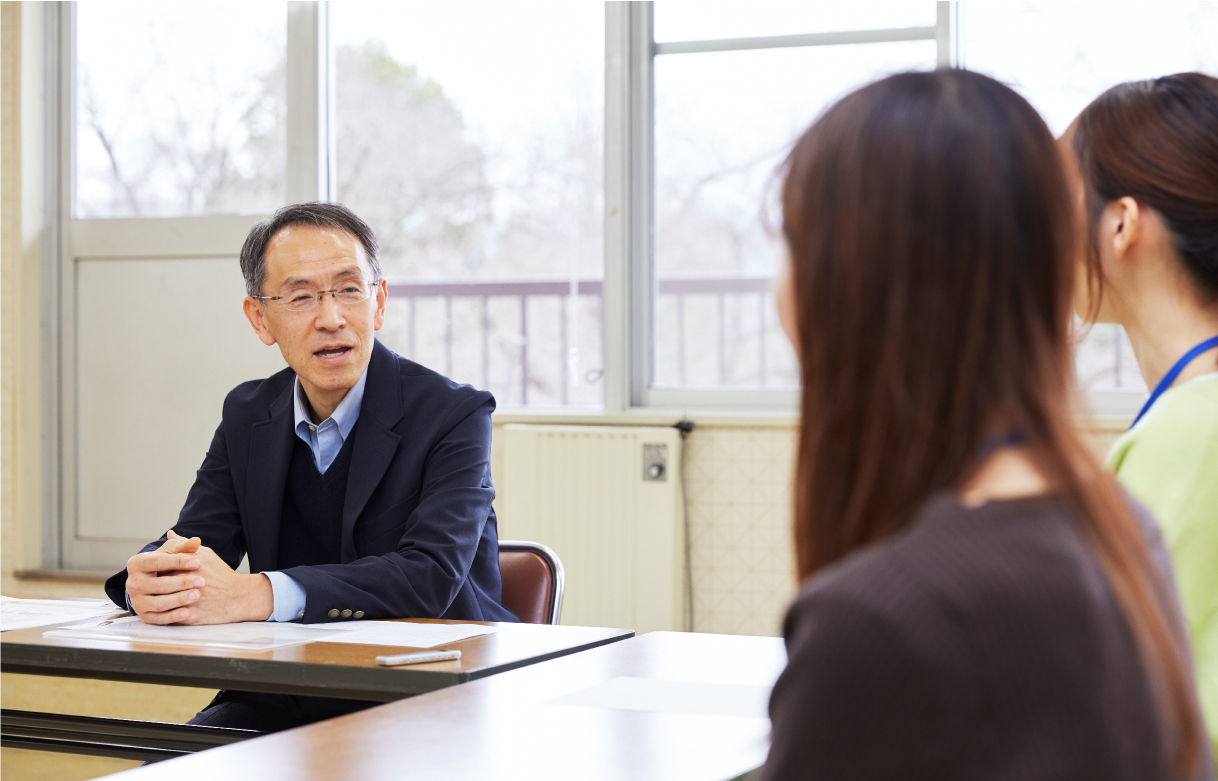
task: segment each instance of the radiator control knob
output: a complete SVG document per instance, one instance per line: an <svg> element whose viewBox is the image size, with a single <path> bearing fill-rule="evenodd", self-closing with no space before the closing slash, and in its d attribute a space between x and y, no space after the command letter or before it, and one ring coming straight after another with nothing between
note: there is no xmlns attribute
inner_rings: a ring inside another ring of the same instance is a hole
<svg viewBox="0 0 1218 781"><path fill-rule="evenodd" d="M643 445L643 465L642 476L644 481L666 481L667 461L667 446L663 444L655 444L649 443Z"/></svg>

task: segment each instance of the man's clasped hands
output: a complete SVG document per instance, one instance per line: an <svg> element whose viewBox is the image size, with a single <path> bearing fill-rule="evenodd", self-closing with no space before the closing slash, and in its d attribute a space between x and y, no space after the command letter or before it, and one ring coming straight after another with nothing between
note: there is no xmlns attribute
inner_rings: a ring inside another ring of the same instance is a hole
<svg viewBox="0 0 1218 781"><path fill-rule="evenodd" d="M126 588L131 607L145 624L209 624L266 620L273 612L274 602L270 579L260 574L243 574L235 571L198 537L184 538L169 530L167 540L159 549L138 554L128 559Z"/></svg>

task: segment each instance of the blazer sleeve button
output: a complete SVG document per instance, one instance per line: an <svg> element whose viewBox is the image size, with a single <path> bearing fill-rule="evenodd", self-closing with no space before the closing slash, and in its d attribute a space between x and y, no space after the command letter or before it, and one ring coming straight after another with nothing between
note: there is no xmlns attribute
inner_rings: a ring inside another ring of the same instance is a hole
<svg viewBox="0 0 1218 781"><path fill-rule="evenodd" d="M365 613L364 611L356 611L353 615L353 617L357 619L361 619L364 617Z"/></svg>
<svg viewBox="0 0 1218 781"><path fill-rule="evenodd" d="M351 609L344 609L341 613L341 618L347 618L351 617L352 613Z"/></svg>
<svg viewBox="0 0 1218 781"><path fill-rule="evenodd" d="M335 618L339 616L339 612L338 609L332 609L327 612L327 616L331 618Z"/></svg>

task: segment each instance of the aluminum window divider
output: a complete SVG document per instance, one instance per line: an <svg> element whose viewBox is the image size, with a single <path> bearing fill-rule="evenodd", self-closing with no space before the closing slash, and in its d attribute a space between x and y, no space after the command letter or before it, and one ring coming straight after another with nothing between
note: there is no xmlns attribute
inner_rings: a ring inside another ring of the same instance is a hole
<svg viewBox="0 0 1218 781"><path fill-rule="evenodd" d="M73 219L67 237L71 244L73 257L77 262L98 259L129 259L152 258L167 260L236 256L254 223L269 216L265 214L216 214L184 217L141 217Z"/></svg>
<svg viewBox="0 0 1218 781"><path fill-rule="evenodd" d="M627 341L627 280L626 270L629 242L629 223L626 206L626 186L629 176L628 121L629 115L627 99L629 77L627 32L629 13L625 3L611 0L605 3L605 82L603 175L604 183L604 225L602 322L604 407L606 411L622 411L629 406L628 350L624 349Z"/></svg>
<svg viewBox="0 0 1218 781"><path fill-rule="evenodd" d="M937 40L940 33L940 25L930 26L832 32L726 39L661 42L655 43L655 55L702 53L785 48L930 40ZM937 3L940 7L948 3Z"/></svg>
<svg viewBox="0 0 1218 781"><path fill-rule="evenodd" d="M957 7L957 0L945 2L941 0L936 3L936 24L934 29L937 48L937 68L949 68L955 66L956 45L954 45L958 34L958 26L955 22Z"/></svg>
<svg viewBox="0 0 1218 781"><path fill-rule="evenodd" d="M57 547L50 551L44 550L44 558L53 561L57 569L65 566L77 521L76 493L78 468L76 441L76 276L72 253L70 226L75 205L76 121L75 103L73 91L77 72L76 41L77 3L61 4L58 14L51 10L50 34L55 37L55 50L51 55L58 61L58 68L49 74L56 82L46 95L52 105L54 124L47 129L55 135L58 155L53 164L53 176L58 188L48 205L48 219L57 235L52 245L57 255L55 266L59 320L56 347L58 371L56 398L59 402L57 470L52 479L57 479L58 517Z"/></svg>
<svg viewBox="0 0 1218 781"><path fill-rule="evenodd" d="M736 414L784 412L794 414L799 410L800 392L794 389L760 389L751 387L687 388L674 388L659 386L649 388L649 399L654 410L671 410L683 414L696 412L731 412Z"/></svg>
<svg viewBox="0 0 1218 781"><path fill-rule="evenodd" d="M333 48L330 44L330 2L287 2L286 81L286 146L285 197L287 203L335 199L334 86Z"/></svg>
<svg viewBox="0 0 1218 781"><path fill-rule="evenodd" d="M41 15L43 50L41 82L43 87L41 111L44 125L42 216L43 224L41 295L42 398L41 402L42 454L41 560L45 568L58 569L63 565L64 536L70 529L72 490L75 461L70 434L74 419L73 409L68 403L74 377L71 344L74 293L69 247L69 229L73 199L73 179L74 145L72 92L75 72L75 3L50 3L24 6L23 15L36 9Z"/></svg>
<svg viewBox="0 0 1218 781"><path fill-rule="evenodd" d="M649 2L606 2L605 7L606 52L605 71L605 147L604 151L605 223L603 310L604 404L606 411L621 411L644 404L651 363L650 308L652 217L652 8Z"/></svg>

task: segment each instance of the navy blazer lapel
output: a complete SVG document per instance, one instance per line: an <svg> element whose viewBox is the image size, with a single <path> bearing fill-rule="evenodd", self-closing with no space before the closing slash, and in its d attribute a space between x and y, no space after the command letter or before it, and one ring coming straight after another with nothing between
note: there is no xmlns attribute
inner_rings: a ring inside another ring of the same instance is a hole
<svg viewBox="0 0 1218 781"><path fill-rule="evenodd" d="M396 452L401 438L391 430L403 416L400 378L396 357L377 340L374 345L362 402L346 490L342 522L342 563L348 563L356 558L353 530L357 519L384 475Z"/></svg>
<svg viewBox="0 0 1218 781"><path fill-rule="evenodd" d="M270 419L256 424L252 427L249 461L247 468L245 532L251 569L257 571L274 568L278 553L278 545L282 508L289 466L294 443L292 394L296 384L294 380L287 388L269 407Z"/></svg>

